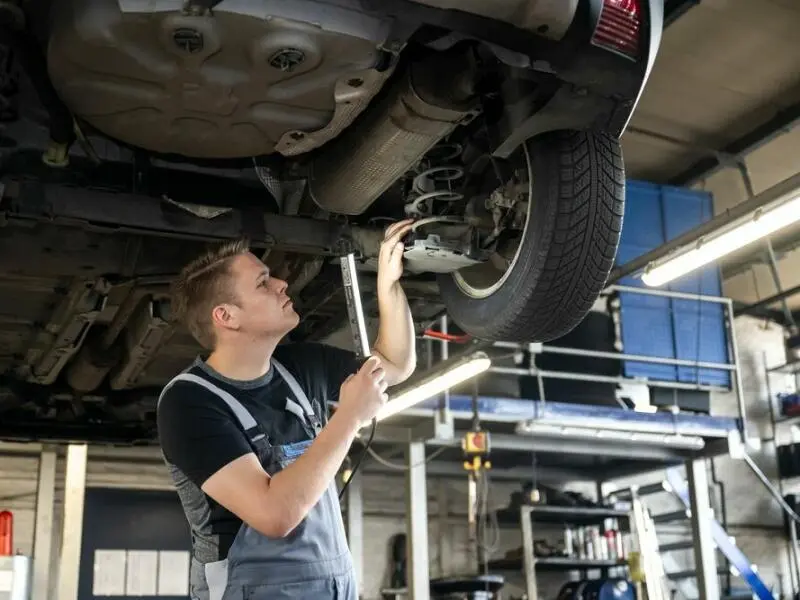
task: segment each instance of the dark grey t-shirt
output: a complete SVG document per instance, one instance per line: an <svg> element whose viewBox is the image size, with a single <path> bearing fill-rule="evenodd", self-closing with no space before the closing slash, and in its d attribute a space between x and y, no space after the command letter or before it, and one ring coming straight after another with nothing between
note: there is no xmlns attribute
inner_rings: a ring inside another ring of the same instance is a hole
<svg viewBox="0 0 800 600"><path fill-rule="evenodd" d="M159 441L165 458L178 472L174 477L184 506L191 505L186 515L195 536L202 537L200 561L206 562L224 559L242 522L238 517L218 504L200 489L204 482L223 466L253 450L238 421L223 400L207 389L195 383L179 380L165 392L159 404L157 417ZM207 379L237 398L269 435L274 444L293 443L307 438L301 422L295 415L285 410L286 398L292 396L290 389L273 367L263 377L250 381L233 381L216 372L198 358L187 372ZM354 353L316 343L301 343L278 346L274 357L293 374L323 422L327 422L327 405L338 400L339 389L345 378L359 369Z"/></svg>

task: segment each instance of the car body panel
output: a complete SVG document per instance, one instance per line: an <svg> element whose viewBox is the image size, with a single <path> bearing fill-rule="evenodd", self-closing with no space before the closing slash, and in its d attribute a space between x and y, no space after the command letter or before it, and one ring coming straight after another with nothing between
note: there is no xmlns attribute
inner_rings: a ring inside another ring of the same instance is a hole
<svg viewBox="0 0 800 600"><path fill-rule="evenodd" d="M580 0L413 0L417 3L438 8L466 12L506 22L520 28L534 32L544 37L556 40L563 38L572 22Z"/></svg>
<svg viewBox="0 0 800 600"><path fill-rule="evenodd" d="M397 58L414 32L446 23L453 33L425 44L441 52L466 39L485 45L507 69L508 79L524 78L526 72L554 78L563 88L544 93L538 88L531 99L514 99L509 132L495 154L505 156L525 137L559 128L576 129L594 127L621 136L637 103L659 45L664 11L657 0L643 0L642 58L634 61L589 43L604 0L331 0L228 0L218 3L211 13L193 14L185 10L183 0L70 0L51 4L46 56L49 79L63 103L77 117L110 138L150 152L199 159L237 159L274 154L295 157L320 148L346 131L392 79Z"/></svg>
<svg viewBox="0 0 800 600"><path fill-rule="evenodd" d="M198 158L243 158L273 153L277 147L289 152L293 142L312 132L322 139L304 149L312 149L348 125L380 89L391 71L374 69L380 62L380 45L385 41L387 25L353 11L329 12L321 23L310 12L302 22L294 2L262 2L259 13L249 9L254 3L223 3L213 18L183 14L176 3L162 2L171 11L124 12L113 2L102 0L72 0L54 5L47 56L50 79L62 99L76 115L107 135L149 151Z"/></svg>

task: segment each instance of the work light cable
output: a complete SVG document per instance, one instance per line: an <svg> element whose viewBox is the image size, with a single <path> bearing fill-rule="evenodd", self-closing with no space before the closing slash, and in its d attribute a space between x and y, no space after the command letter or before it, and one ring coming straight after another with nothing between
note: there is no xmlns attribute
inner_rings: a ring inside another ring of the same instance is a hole
<svg viewBox="0 0 800 600"><path fill-rule="evenodd" d="M369 449L374 437L377 426L377 419L373 417L372 422L370 435L365 445L365 449L360 455L358 459L346 480L339 494L339 499L341 500L346 490L356 473L365 455Z"/></svg>

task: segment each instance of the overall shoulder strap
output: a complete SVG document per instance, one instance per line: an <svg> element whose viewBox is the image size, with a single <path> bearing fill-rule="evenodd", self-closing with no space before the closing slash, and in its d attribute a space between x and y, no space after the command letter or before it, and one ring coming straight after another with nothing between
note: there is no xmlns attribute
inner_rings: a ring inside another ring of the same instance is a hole
<svg viewBox="0 0 800 600"><path fill-rule="evenodd" d="M213 383L202 377L189 373L184 372L173 378L164 388L159 397L159 402L167 390L173 385L179 381L189 381L199 385L210 391L219 397L227 404L234 414L250 440L252 444L266 437L264 433L250 412L231 394Z"/></svg>
<svg viewBox="0 0 800 600"><path fill-rule="evenodd" d="M315 433L319 433L321 429L321 423L312 406L307 396L296 379L280 362L273 358L272 361L277 371L287 384L305 413L305 417L314 429ZM293 412L290 406L287 406L287 409Z"/></svg>

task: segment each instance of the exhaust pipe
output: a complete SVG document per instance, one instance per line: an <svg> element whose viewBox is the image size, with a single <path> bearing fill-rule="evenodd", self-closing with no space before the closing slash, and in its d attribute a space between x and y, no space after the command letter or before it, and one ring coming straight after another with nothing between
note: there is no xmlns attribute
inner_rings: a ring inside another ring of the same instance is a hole
<svg viewBox="0 0 800 600"><path fill-rule="evenodd" d="M324 211L349 215L361 214L400 177L417 163L434 146L459 125L470 121L479 113L479 102L474 90L475 63L463 49L439 54L409 65L386 95L367 111L338 138L326 146L310 167L309 190L315 203Z"/></svg>

